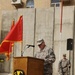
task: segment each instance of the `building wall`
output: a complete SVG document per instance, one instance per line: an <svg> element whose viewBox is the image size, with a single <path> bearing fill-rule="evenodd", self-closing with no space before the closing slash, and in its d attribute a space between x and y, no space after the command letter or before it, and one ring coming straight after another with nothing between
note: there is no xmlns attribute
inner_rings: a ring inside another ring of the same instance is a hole
<svg viewBox="0 0 75 75"><path fill-rule="evenodd" d="M70 57L70 60L72 65L71 72L70 71L71 75L75 72L74 71L73 66L75 66L73 63L74 63L75 63L75 62L73 62L74 58L73 59L74 53L73 55L73 50L72 50L70 55L69 54L69 51L67 51L67 39L69 38L73 38L73 34L74 18L74 7L72 6L68 6L70 7L64 7L63 10L64 11L63 14L63 18L62 22L63 20L62 29L62 33L60 33L60 8L58 7L55 8L55 11L53 7L46 9L19 9L16 11L12 10L14 11L3 11L2 14L2 23L1 27L2 25L1 31L2 29L3 38L6 34L5 31L5 29L7 33L10 29L11 24L12 20L12 17L16 18L15 19L16 22L21 14L22 16L23 14L23 36L24 34L23 39L23 49L25 52L24 51L24 56L29 56L33 57L35 52L39 51L39 47L38 49L37 44L36 42L38 38L43 37L45 39L47 46L48 46L54 49L54 51L56 55L56 60L53 67L53 75L58 75L58 73L57 69L59 60L62 59L62 54L65 53L67 54L67 58L69 59L69 55ZM15 43L14 50L13 48L14 54L11 55L17 56L21 56L21 43ZM5 64L4 69L5 72L9 72L9 68L12 73L12 65L11 61L12 63L13 61L13 56L11 56L11 60L9 61L7 61L3 64ZM31 48L27 49L25 51L25 47L28 44L34 44L35 46L35 48ZM11 64L10 64L11 66L9 66L9 64L10 62Z"/></svg>
<svg viewBox="0 0 75 75"><path fill-rule="evenodd" d="M34 8L49 8L51 5L51 0L34 0ZM0 3L0 10L12 10L16 9L16 7L12 4L11 3L12 0L7 0L9 1L3 0L1 0ZM62 0L65 2L69 2L71 3L67 5L74 5L75 4L75 0ZM26 1L28 0L22 0L23 6L18 6L17 8L25 8L26 6Z"/></svg>
<svg viewBox="0 0 75 75"><path fill-rule="evenodd" d="M2 14L1 14L3 10L16 10L20 8L25 8L26 6L26 0L22 0L23 4L21 5L23 6L19 5L16 7L13 5L11 3L12 0L7 0L9 1L4 0L0 0L0 20L2 16ZM50 0L34 0L34 7L37 8L49 8L50 6ZM0 43L1 41L1 19L0 21Z"/></svg>
<svg viewBox="0 0 75 75"><path fill-rule="evenodd" d="M1 21L2 19L1 24L1 41L3 41L3 40L7 34L10 30L12 24L13 18L16 22L17 16L17 11L15 10L13 10L9 11L11 10L8 11L4 10L6 11L2 11L2 17ZM11 63L9 63L13 60L11 58L9 61L5 61L5 62L1 64L0 62L0 65L2 65L3 70L0 70L0 72L4 72L2 71L7 72L11 72L11 65L10 67ZM11 57L12 57L12 56L11 55ZM6 58L6 57L5 56L5 58Z"/></svg>
<svg viewBox="0 0 75 75"><path fill-rule="evenodd" d="M0 44L1 42L1 28L2 16L2 11L5 10L14 10L15 8L15 7L11 5L11 0L5 1L7 0L1 0L0 3Z"/></svg>
<svg viewBox="0 0 75 75"><path fill-rule="evenodd" d="M34 0L34 7L37 8L49 8L50 6L50 0Z"/></svg>
<svg viewBox="0 0 75 75"><path fill-rule="evenodd" d="M75 0L70 0L71 4L71 5L75 5Z"/></svg>
<svg viewBox="0 0 75 75"><path fill-rule="evenodd" d="M1 0L0 3L0 9L5 10L12 10L17 8L12 4L11 3L12 0L7 0L9 1L3 0ZM34 7L37 8L49 8L50 6L50 0L34 0ZM23 6L20 6L20 8L25 8L26 6L26 0L22 0Z"/></svg>

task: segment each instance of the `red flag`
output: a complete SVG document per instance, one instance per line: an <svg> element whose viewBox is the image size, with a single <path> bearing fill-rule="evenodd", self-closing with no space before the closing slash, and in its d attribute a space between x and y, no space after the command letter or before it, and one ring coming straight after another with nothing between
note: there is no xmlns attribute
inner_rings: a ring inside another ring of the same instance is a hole
<svg viewBox="0 0 75 75"><path fill-rule="evenodd" d="M7 52L7 51L4 50L1 46L0 44L0 54Z"/></svg>
<svg viewBox="0 0 75 75"><path fill-rule="evenodd" d="M10 56L10 54L12 51L12 44L15 42L8 42L4 39L5 40L1 43L0 47L0 51L1 55L3 52L6 56L8 60ZM14 20L11 27L11 30L14 26Z"/></svg>
<svg viewBox="0 0 75 75"><path fill-rule="evenodd" d="M12 51L12 46L11 42L3 42L0 46L0 54L5 53L9 54L9 56Z"/></svg>
<svg viewBox="0 0 75 75"><path fill-rule="evenodd" d="M10 41L15 41L13 42L18 41L22 41L23 31L23 16L20 16L20 17L17 23L16 22L16 26L15 24L14 26L7 35L5 39L5 40Z"/></svg>
<svg viewBox="0 0 75 75"><path fill-rule="evenodd" d="M10 55L12 52L12 43L11 42L7 42L5 43L9 43L8 46L8 50L5 54L6 56L6 60L9 60L10 56Z"/></svg>
<svg viewBox="0 0 75 75"><path fill-rule="evenodd" d="M12 47L14 42L4 42L7 43L5 45L3 44L2 47L4 45L5 48L5 46L6 45L7 45L7 50L8 50L5 54L7 58L5 59L8 60L9 60L11 52L12 52ZM14 27L15 23L14 19L11 26L11 29L10 30Z"/></svg>
<svg viewBox="0 0 75 75"><path fill-rule="evenodd" d="M5 54L7 59L8 60L12 51L12 46L11 42L3 42L0 46L0 54Z"/></svg>
<svg viewBox="0 0 75 75"><path fill-rule="evenodd" d="M12 26L10 31L5 38L0 47L0 53L6 53L8 58L10 55L9 55L12 51L12 43L15 41L22 41L22 37L23 23L23 17L21 15L17 23L15 23L17 24L13 26L12 24L13 28ZM14 24L14 23L13 22L13 24Z"/></svg>
<svg viewBox="0 0 75 75"><path fill-rule="evenodd" d="M11 52L13 50L10 50L11 45L12 46L11 42L3 42L0 47L6 51L4 52L9 52L10 51ZM0 49L0 51L1 51L1 50Z"/></svg>

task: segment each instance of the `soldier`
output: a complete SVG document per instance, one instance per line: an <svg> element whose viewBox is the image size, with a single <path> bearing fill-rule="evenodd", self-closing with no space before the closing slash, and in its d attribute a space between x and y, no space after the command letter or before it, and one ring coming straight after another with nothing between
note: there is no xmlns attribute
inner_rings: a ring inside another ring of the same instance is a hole
<svg viewBox="0 0 75 75"><path fill-rule="evenodd" d="M60 60L58 66L58 71L60 75L69 75L70 71L69 73L71 65L69 60L66 58L66 54L63 54L63 59Z"/></svg>
<svg viewBox="0 0 75 75"><path fill-rule="evenodd" d="M44 40L42 39L41 39L37 41L37 43L40 49L40 52L37 52L35 56L35 57L40 59L44 59L44 75L52 75L52 63L56 62L55 61L55 56L54 51L50 48L47 47Z"/></svg>

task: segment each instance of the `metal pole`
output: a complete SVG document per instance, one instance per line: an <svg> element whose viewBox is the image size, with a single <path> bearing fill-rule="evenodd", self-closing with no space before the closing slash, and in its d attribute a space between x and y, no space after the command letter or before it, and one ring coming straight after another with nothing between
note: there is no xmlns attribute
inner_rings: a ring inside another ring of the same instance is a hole
<svg viewBox="0 0 75 75"><path fill-rule="evenodd" d="M71 63L71 51L69 49L69 60ZM69 75L70 75L70 67L69 69Z"/></svg>

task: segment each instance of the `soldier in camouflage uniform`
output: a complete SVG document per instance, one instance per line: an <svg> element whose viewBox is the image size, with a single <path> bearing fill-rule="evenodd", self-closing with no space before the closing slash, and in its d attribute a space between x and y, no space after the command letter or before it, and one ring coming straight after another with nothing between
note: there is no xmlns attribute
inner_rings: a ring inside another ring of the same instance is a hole
<svg viewBox="0 0 75 75"><path fill-rule="evenodd" d="M41 39L37 41L38 45L40 49L40 52L36 53L35 57L37 58L44 59L44 75L52 75L52 65L55 61L55 56L54 51L50 48L47 47L43 39Z"/></svg>
<svg viewBox="0 0 75 75"><path fill-rule="evenodd" d="M66 58L66 54L63 54L63 59L59 61L58 67L58 71L60 75L69 75L70 71L70 67L71 67L70 61Z"/></svg>

